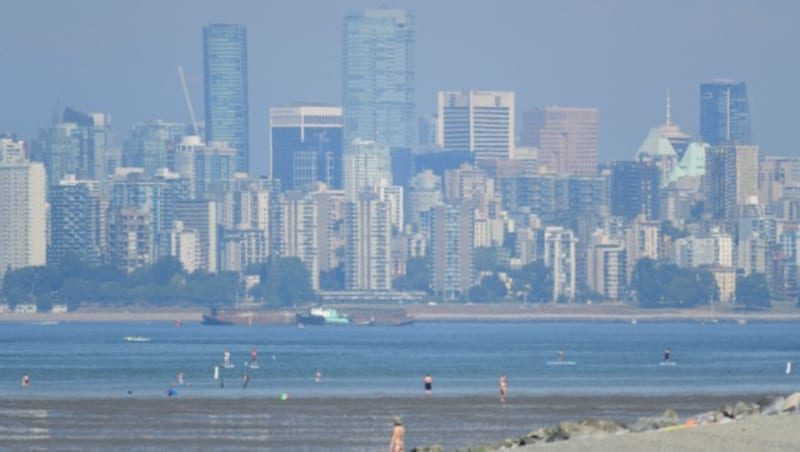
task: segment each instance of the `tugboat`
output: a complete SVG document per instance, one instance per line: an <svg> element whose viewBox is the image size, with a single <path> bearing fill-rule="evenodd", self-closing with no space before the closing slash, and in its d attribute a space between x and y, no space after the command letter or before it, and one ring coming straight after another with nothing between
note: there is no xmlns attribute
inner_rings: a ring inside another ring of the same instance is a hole
<svg viewBox="0 0 800 452"><path fill-rule="evenodd" d="M312 308L306 313L300 313L296 314L296 321L298 325L346 325L350 324L350 319L345 316L341 316L334 308Z"/></svg>

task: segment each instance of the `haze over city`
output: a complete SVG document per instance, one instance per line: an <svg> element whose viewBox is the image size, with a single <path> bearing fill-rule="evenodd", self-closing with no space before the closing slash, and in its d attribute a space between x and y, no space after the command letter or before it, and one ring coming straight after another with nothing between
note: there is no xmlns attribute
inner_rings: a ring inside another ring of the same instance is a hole
<svg viewBox="0 0 800 452"><path fill-rule="evenodd" d="M436 93L441 90L504 90L516 92L516 112L542 105L587 106L600 108L600 161L632 158L649 129L664 122L664 96L668 88L672 95L672 120L691 135L699 132L698 84L717 78L744 80L748 83L753 141L765 153L786 155L796 153L793 123L796 105L800 104L800 91L791 89L800 77L800 65L791 58L799 35L793 20L800 12L799 3L710 0L661 3L629 1L503 2L405 1L386 4L414 12L415 23L416 114L436 112ZM115 143L123 141L133 123L157 118L181 122L189 121L176 66L183 65L198 116L203 118L202 27L209 23L245 23L248 35L251 173L264 174L268 144L268 108L305 100L341 106L342 19L347 13L382 6L370 1L217 2L213 1L142 1L132 2L79 1L75 2L25 1L4 5L4 24L0 31L0 56L6 63L0 79L0 97L5 107L0 112L0 130L29 139L49 124L57 104L111 114Z"/></svg>

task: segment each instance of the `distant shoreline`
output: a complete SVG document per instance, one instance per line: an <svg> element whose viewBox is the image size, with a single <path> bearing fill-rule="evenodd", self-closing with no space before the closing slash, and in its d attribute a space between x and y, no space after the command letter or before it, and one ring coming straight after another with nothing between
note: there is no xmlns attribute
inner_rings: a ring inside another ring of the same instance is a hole
<svg viewBox="0 0 800 452"><path fill-rule="evenodd" d="M800 322L800 309L787 305L767 311L754 312L736 311L730 308L711 311L706 307L691 309L641 309L624 305L600 304L591 305L511 304L406 304L402 305L369 305L374 308L402 307L419 322L529 322L546 321L619 322L636 324L640 322L693 321L710 323L727 322L747 323L751 321L786 322ZM45 322L176 322L187 323L202 322L202 316L209 311L201 308L121 308L117 309L89 308L67 313L46 313L28 314L0 313L0 322L40 323Z"/></svg>

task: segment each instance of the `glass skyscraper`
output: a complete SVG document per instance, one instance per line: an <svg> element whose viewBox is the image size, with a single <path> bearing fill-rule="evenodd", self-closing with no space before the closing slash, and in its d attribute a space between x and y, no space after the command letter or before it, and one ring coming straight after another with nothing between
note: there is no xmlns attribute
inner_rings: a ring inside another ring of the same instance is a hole
<svg viewBox="0 0 800 452"><path fill-rule="evenodd" d="M736 82L729 80L716 80L709 83L700 84L700 132L703 141L713 146L724 144L750 144L751 140L749 107L745 82Z"/></svg>
<svg viewBox="0 0 800 452"><path fill-rule="evenodd" d="M238 24L211 24L204 27L204 81L206 142L219 141L226 142L229 147L235 149L237 154L236 169L240 172L247 172L249 168L249 129L247 63L247 43L246 26Z"/></svg>
<svg viewBox="0 0 800 452"><path fill-rule="evenodd" d="M414 97L414 66L413 55L414 33L413 14L403 10L379 9L346 15L343 29L343 94L345 151L354 139L373 141L377 144L392 147L410 147L414 145L416 123Z"/></svg>

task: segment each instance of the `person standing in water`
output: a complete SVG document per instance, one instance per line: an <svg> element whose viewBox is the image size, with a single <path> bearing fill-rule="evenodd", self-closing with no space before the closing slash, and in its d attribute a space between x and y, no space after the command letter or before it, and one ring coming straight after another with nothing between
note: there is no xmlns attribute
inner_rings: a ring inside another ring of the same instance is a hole
<svg viewBox="0 0 800 452"><path fill-rule="evenodd" d="M564 353L563 350L559 350L558 355L558 362L563 362L564 357Z"/></svg>
<svg viewBox="0 0 800 452"><path fill-rule="evenodd" d="M424 386L425 391L426 395L430 395L432 391L432 378L430 374L426 374L426 375L423 380Z"/></svg>
<svg viewBox="0 0 800 452"><path fill-rule="evenodd" d="M322 377L322 373L320 371L316 371L315 376L315 382L319 383L320 382Z"/></svg>
<svg viewBox="0 0 800 452"><path fill-rule="evenodd" d="M245 388L246 389L250 381L250 377L249 373L245 371L244 375L243 376L243 388Z"/></svg>
<svg viewBox="0 0 800 452"><path fill-rule="evenodd" d="M24 374L21 380L21 387L26 388L28 387L30 383L30 379L28 375L26 374Z"/></svg>
<svg viewBox="0 0 800 452"><path fill-rule="evenodd" d="M177 378L178 384L182 386L185 384L184 376L184 372L179 372Z"/></svg>
<svg viewBox="0 0 800 452"><path fill-rule="evenodd" d="M392 435L389 448L389 452L404 452L404 436L405 430L402 421L398 416L393 419L393 428Z"/></svg>
<svg viewBox="0 0 800 452"><path fill-rule="evenodd" d="M506 401L506 390L507 386L506 381L506 377L503 373L499 379L500 403L505 403Z"/></svg>

